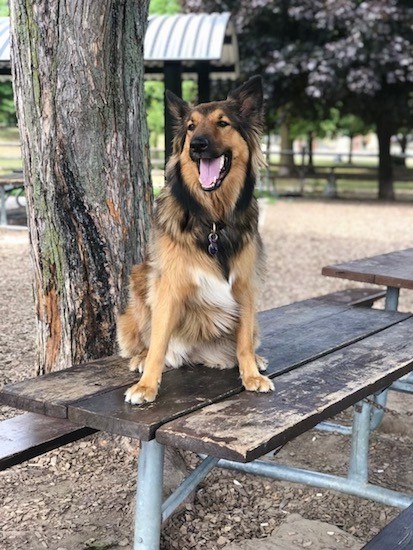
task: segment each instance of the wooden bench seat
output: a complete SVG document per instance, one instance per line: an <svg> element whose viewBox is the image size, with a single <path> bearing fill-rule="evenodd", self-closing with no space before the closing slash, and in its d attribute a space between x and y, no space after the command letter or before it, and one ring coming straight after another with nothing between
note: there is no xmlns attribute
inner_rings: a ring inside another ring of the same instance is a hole
<svg viewBox="0 0 413 550"><path fill-rule="evenodd" d="M413 505L411 505L402 512L373 538L370 542L365 545L362 550L412 550L413 546Z"/></svg>
<svg viewBox="0 0 413 550"><path fill-rule="evenodd" d="M64 445L82 438L97 431L90 428L75 425L66 419L46 418L42 415L31 413L26 413L0 422L0 471L1 471Z"/></svg>

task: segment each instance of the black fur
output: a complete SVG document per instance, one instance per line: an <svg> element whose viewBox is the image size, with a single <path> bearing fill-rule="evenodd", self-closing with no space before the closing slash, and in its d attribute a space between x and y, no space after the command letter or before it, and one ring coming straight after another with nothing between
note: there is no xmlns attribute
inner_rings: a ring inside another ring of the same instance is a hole
<svg viewBox="0 0 413 550"><path fill-rule="evenodd" d="M168 208L167 201L172 199L178 203L181 212L180 227L182 231L192 233L196 245L203 253L208 254L208 236L212 229L214 223L216 224L218 239L218 252L214 258L226 280L229 276L231 259L238 254L250 239L256 238L257 232L258 208L256 200L253 196L254 179L249 165L244 186L230 219L225 222L211 218L202 206L195 198L182 180L179 163L177 163L170 180L170 195L158 200L157 212L161 213L163 207ZM172 236L172 227L176 220L172 220L171 226L162 228ZM160 223L161 216L156 216L157 223Z"/></svg>

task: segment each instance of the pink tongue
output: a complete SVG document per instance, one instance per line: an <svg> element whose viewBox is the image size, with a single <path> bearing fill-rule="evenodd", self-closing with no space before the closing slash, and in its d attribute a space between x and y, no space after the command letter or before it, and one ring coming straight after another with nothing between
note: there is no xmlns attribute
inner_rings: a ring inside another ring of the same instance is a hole
<svg viewBox="0 0 413 550"><path fill-rule="evenodd" d="M218 178L219 177L220 169L221 157L211 159L200 159L200 175L199 179L202 187L207 188L211 187Z"/></svg>

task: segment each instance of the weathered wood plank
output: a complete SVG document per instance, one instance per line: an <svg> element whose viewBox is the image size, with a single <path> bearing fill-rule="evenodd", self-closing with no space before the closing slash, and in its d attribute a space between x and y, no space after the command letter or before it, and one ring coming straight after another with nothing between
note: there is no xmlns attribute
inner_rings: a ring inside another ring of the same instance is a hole
<svg viewBox="0 0 413 550"><path fill-rule="evenodd" d="M413 289L413 248L402 250L340 264L325 266L322 270L322 274L327 276L343 278L357 281L401 288Z"/></svg>
<svg viewBox="0 0 413 550"><path fill-rule="evenodd" d="M378 300L385 297L386 293L386 290L375 287L359 287L355 288L350 288L315 297L315 300L326 303L346 305L358 307L370 307Z"/></svg>
<svg viewBox="0 0 413 550"><path fill-rule="evenodd" d="M411 550L413 547L413 504L403 511L391 522L368 543L364 546L362 550Z"/></svg>
<svg viewBox="0 0 413 550"><path fill-rule="evenodd" d="M67 404L85 397L98 394L131 383L136 379L136 375L128 370L127 361L116 356L112 356L80 365L70 368L5 386L0 393L0 401L5 404L33 412L60 418L67 418Z"/></svg>
<svg viewBox="0 0 413 550"><path fill-rule="evenodd" d="M362 311L342 306L318 303L313 299L260 313L261 334L263 343L259 351L269 359L268 373L272 375L295 367L309 360L327 353L403 319L407 314L380 311L367 309ZM0 400L8 405L38 413L62 418L66 418L68 405L93 396L98 396L120 388L119 396L122 396L123 389L138 379L139 375L128 371L127 361L115 356L77 366L72 368L5 386L0 393ZM205 394L197 381L199 372L196 368L192 376L192 396L183 394L180 414L184 414L187 407L191 411L204 405L199 395L204 395L205 404L241 391L242 387L236 371L217 371L206 369L204 384L210 388L210 394ZM178 396L181 377L174 370L164 374L162 386L166 388L174 384ZM124 410L119 401L116 405L116 414ZM215 379L220 380L220 385L215 386ZM164 421L171 419L168 413Z"/></svg>
<svg viewBox="0 0 413 550"><path fill-rule="evenodd" d="M160 428L156 434L157 440L162 443L214 456L243 462L247 462L261 456L306 431L328 417L341 411L363 398L388 385L393 381L413 369L413 319L411 318L377 334L308 364L304 367L284 374L276 379L276 391L270 394L255 394L246 392L171 422Z"/></svg>
<svg viewBox="0 0 413 550"><path fill-rule="evenodd" d="M82 438L96 431L89 428L74 425L66 419L47 418L42 415L31 413L26 413L19 416L0 422L0 471L42 454L46 452Z"/></svg>
<svg viewBox="0 0 413 550"><path fill-rule="evenodd" d="M223 371L200 366L185 367L165 373L156 402L137 407L126 403L124 395L127 386L116 390L69 405L68 410L68 418L78 424L82 424L113 433L146 440L152 439L158 427L169 420L194 411L233 394L237 391L242 391L237 368Z"/></svg>
<svg viewBox="0 0 413 550"><path fill-rule="evenodd" d="M100 394L132 383L137 380L138 375L129 372L126 361L116 356L84 364L68 369L5 386L0 393L0 402L29 411L62 418L66 417L68 404L94 394ZM304 331L306 325L330 316L340 314L346 309L342 306L329 304L320 304L313 300L308 300L261 313L261 324L264 328L272 324L277 325L278 333L287 332L300 325Z"/></svg>
<svg viewBox="0 0 413 550"><path fill-rule="evenodd" d="M221 371L198 366L191 368L184 368L164 373L160 393L155 403L134 407L124 403L124 388L96 397L89 398L73 404L69 408L69 418L78 423L83 424L99 429L148 440L153 438L156 430L162 424L242 391L242 387L237 369ZM260 350L269 360L268 372L271 376L289 370L346 345L402 319L406 318L406 314L384 312L375 310L358 310L341 308L341 313L327 316L317 321L300 323L301 310L294 309L292 315L277 316L279 309L264 313L262 327L263 342Z"/></svg>

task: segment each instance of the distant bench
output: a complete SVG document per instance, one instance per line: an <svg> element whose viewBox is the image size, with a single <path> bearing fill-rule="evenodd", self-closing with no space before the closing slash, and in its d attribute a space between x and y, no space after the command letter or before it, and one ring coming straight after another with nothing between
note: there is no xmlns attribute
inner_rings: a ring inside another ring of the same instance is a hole
<svg viewBox="0 0 413 550"><path fill-rule="evenodd" d="M285 175L281 170L286 166L272 164L269 169L261 174L261 190L276 191L277 180L298 180L300 189L294 193L286 193L293 195L302 195L307 180L321 180L325 182L323 194L326 196L334 196L337 192L337 185L340 180L355 181L378 181L378 167L343 164L326 165L322 167L317 166L311 171L307 165L296 165L291 173ZM393 169L393 178L394 182L413 182L413 170L394 166ZM268 186L269 179L270 189L266 188L265 182ZM275 171L274 168L278 168L279 171Z"/></svg>

